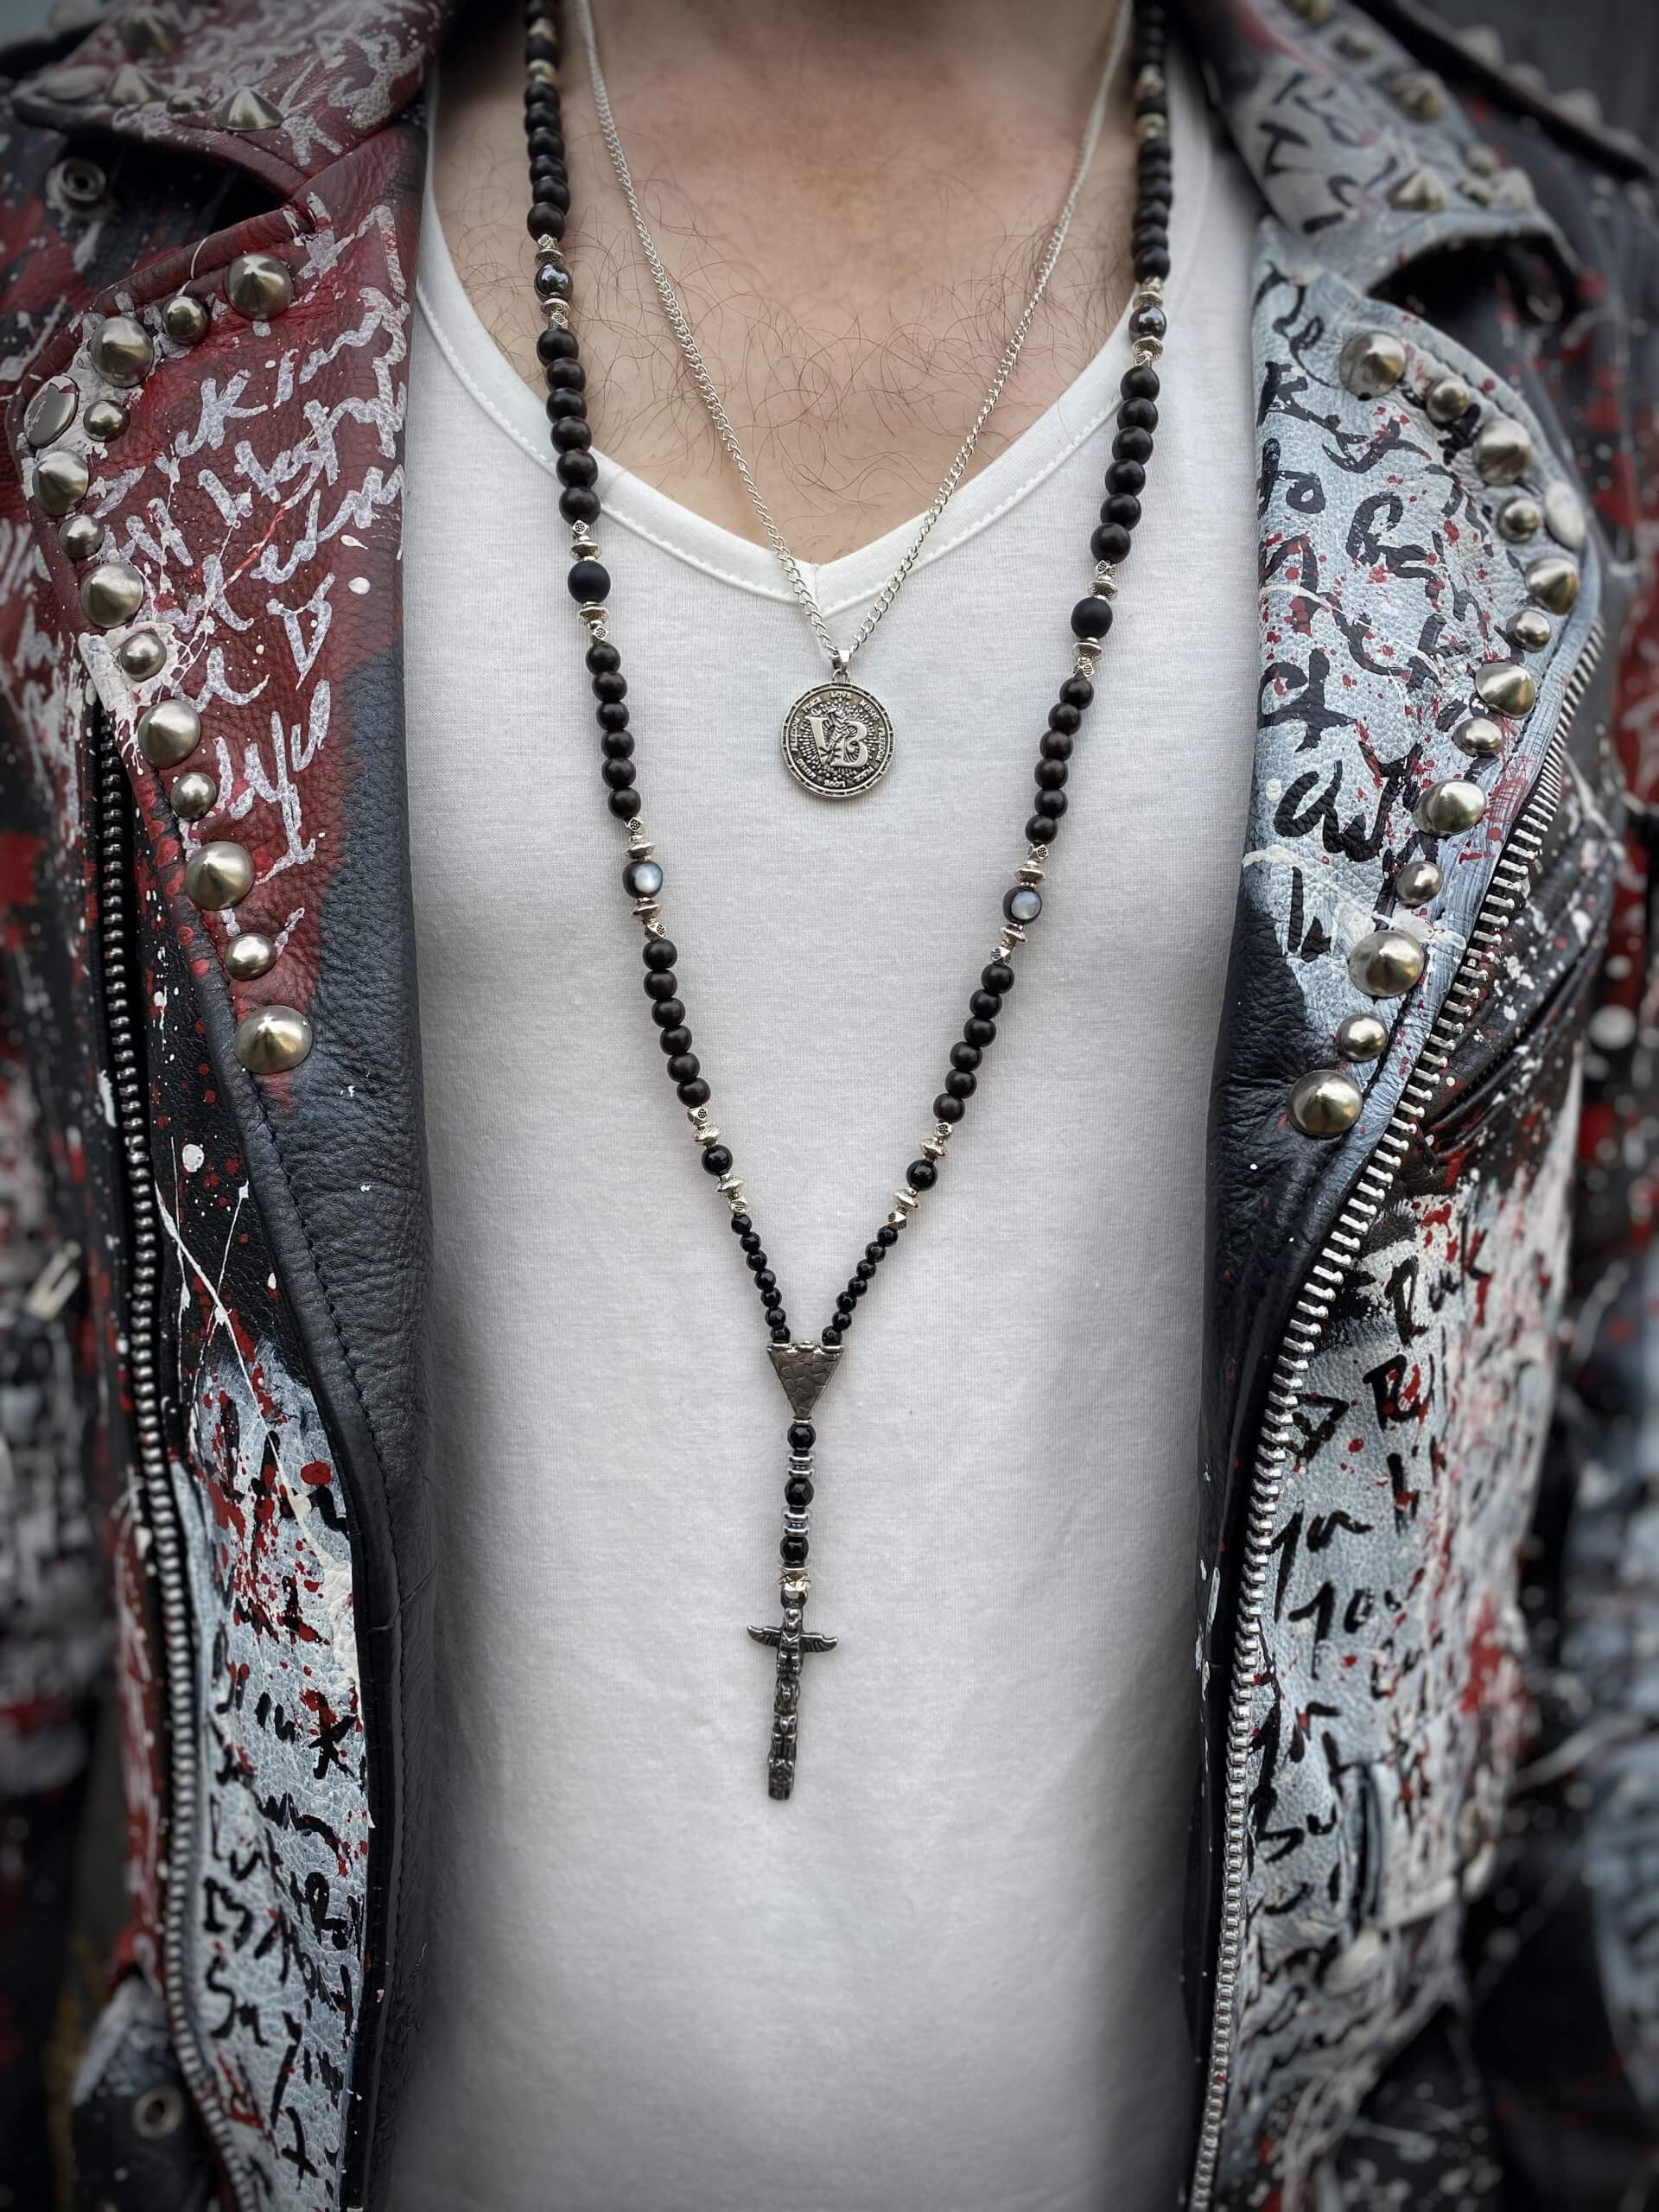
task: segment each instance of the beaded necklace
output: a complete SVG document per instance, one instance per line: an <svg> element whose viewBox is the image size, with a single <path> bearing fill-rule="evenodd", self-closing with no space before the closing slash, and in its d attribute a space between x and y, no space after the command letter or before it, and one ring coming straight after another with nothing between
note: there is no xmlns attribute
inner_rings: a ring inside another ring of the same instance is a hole
<svg viewBox="0 0 1659 2212"><path fill-rule="evenodd" d="M975 990L925 1135L885 1219L857 1262L817 1341L794 1340L780 1291L728 1148L710 1116L710 1087L696 1052L676 972L677 951L661 918L664 874L645 830L621 655L610 637L607 605L612 582L592 531L601 512L582 365L571 315L573 285L562 247L570 200L559 91L560 35L550 0L529 0L525 118L531 203L527 226L537 253L534 288L547 321L537 346L544 371L562 515L572 531L568 586L585 628L609 810L627 834L622 880L643 934L644 987L671 1082L753 1276L769 1337L769 1357L790 1407L779 1573L780 1621L747 1632L777 1654L766 1770L770 1796L787 1800L795 1782L803 1657L834 1649L838 1638L804 1629L817 1432L810 1416L841 1360L860 1306L925 1196L935 1187L953 1130L963 1117L1016 974L1012 962L1043 911L1046 866L1068 805L1066 788L1076 737L1095 695L1094 674L1113 616L1119 566L1128 556L1154 445L1162 347L1172 176L1166 79L1166 27L1161 0L1133 0L1137 187L1131 241L1136 287L1128 321L1132 365L1123 377L1103 502L1090 547L1096 564L1090 589L1071 610L1073 658L1039 742L1033 810L1025 827L1027 853L1001 901L1002 925Z"/></svg>

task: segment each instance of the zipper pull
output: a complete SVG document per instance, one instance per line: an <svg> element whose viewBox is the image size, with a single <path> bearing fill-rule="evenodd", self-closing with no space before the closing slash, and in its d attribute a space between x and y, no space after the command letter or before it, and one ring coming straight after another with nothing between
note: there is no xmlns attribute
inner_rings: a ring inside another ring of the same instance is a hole
<svg viewBox="0 0 1659 2212"><path fill-rule="evenodd" d="M41 1323L55 1320L73 1297L81 1281L81 1247L71 1241L56 1247L22 1302L22 1312Z"/></svg>

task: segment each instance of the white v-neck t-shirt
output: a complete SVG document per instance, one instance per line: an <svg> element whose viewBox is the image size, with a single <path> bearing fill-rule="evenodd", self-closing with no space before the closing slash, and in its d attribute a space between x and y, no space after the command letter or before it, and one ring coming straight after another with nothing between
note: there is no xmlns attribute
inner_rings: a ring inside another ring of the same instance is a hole
<svg viewBox="0 0 1659 2212"><path fill-rule="evenodd" d="M1196 1751L1194 1652L1205 1127L1250 774L1257 663L1249 293L1254 201L1185 81L1174 105L1177 190L1159 446L1036 926L938 1185L879 1272L820 1411L809 1623L840 1644L805 1664L795 1795L777 1803L765 1785L775 1659L744 1631L775 1618L786 1420L750 1274L663 1068L601 763L543 414L468 304L428 194L410 374L405 645L413 876L435 1243L433 1332L439 1694L430 2001L404 2123L392 2212L1149 2212L1175 2202L1191 2109L1179 1932ZM781 717L823 664L771 552L709 524L601 457L601 525L650 826L694 1040L798 1335L816 1337L915 1156L1024 847L1037 738L1069 658L1128 342L1124 327L1039 423L959 490L855 671L892 714L895 763L871 795L827 805L797 787L779 757ZM910 525L809 574L831 628L849 635L913 535Z"/></svg>

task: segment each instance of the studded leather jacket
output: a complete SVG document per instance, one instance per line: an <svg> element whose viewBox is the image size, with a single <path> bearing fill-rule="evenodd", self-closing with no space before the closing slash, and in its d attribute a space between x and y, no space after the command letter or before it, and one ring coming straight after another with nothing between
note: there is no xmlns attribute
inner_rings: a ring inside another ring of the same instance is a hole
<svg viewBox="0 0 1659 2212"><path fill-rule="evenodd" d="M1649 810L1659 773L1659 257L1646 162L1473 58L1400 0L1185 0L1185 33L1261 200L1252 346L1259 440L1261 653L1255 768L1213 1095L1197 1675L1147 1688L1204 1715L1189 1920L1194 2212L1659 2204L1659 1520L1652 1452L1659 997L1649 966ZM428 1234L403 785L398 561L409 316L424 147L419 99L444 0L193 0L145 6L0 62L0 2179L28 2206L73 2162L86 2205L314 2212L379 2205L420 1993L433 1740L423 1335ZM120 1738L126 1923L88 1967L76 1872L102 1715ZM103 2008L86 2034L48 2038L92 1972ZM71 2146L46 2115L76 2040Z"/></svg>

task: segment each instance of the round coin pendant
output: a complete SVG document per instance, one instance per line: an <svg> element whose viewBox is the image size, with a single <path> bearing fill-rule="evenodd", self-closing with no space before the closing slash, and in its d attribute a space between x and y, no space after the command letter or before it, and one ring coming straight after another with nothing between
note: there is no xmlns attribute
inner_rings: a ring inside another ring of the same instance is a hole
<svg viewBox="0 0 1659 2212"><path fill-rule="evenodd" d="M783 728L782 748L785 763L799 784L815 796L832 799L853 798L872 789L891 766L893 741L892 724L884 709L871 694L846 682L836 682L810 690L793 704Z"/></svg>

